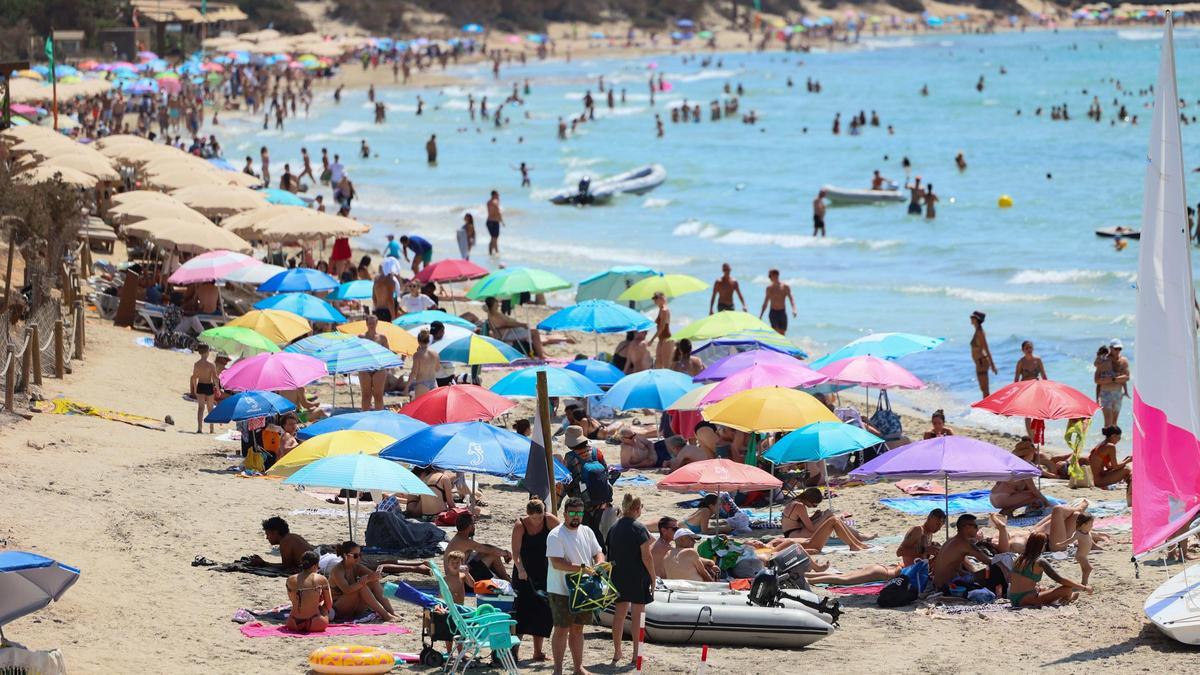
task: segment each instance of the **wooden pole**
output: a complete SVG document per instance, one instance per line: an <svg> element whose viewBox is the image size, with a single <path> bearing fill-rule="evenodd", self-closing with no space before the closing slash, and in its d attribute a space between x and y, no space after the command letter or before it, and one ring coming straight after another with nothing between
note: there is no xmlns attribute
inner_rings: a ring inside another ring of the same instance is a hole
<svg viewBox="0 0 1200 675"><path fill-rule="evenodd" d="M10 229L8 241L7 261L6 265L4 305L6 307L12 304L11 299L12 277L14 261L16 228L10 224Z"/></svg>
<svg viewBox="0 0 1200 675"><path fill-rule="evenodd" d="M65 356L64 339L64 326L61 318L56 320L54 331L55 363L55 377L62 380L65 376L65 365L64 360Z"/></svg>
<svg viewBox="0 0 1200 675"><path fill-rule="evenodd" d="M5 386L4 399L4 408L11 413L14 409L14 390L16 369L15 358L10 358L7 365Z"/></svg>
<svg viewBox="0 0 1200 675"><path fill-rule="evenodd" d="M29 388L29 377L31 365L30 359L31 355L30 343L28 341L29 332L26 332L27 339L25 348L21 356L21 371L20 382L21 384L20 391L27 392Z"/></svg>
<svg viewBox="0 0 1200 675"><path fill-rule="evenodd" d="M551 513L558 513L559 499L554 471L554 457L552 448L549 397L547 377L545 371L537 371L536 376L537 410L541 423L542 435L541 441L545 451L551 502Z"/></svg>
<svg viewBox="0 0 1200 675"><path fill-rule="evenodd" d="M42 382L41 347L39 328L37 322L31 324L32 356L33 383L37 385L41 386Z"/></svg>
<svg viewBox="0 0 1200 675"><path fill-rule="evenodd" d="M83 356L84 342L84 328L82 304L80 300L76 299L74 305L73 311L74 323L74 335L75 333L73 358L77 360L82 360Z"/></svg>

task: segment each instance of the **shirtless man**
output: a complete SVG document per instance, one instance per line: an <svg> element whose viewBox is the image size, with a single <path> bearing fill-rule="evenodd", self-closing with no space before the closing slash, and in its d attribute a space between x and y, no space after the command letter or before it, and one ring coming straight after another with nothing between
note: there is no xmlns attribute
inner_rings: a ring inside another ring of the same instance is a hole
<svg viewBox="0 0 1200 675"><path fill-rule="evenodd" d="M1100 390L1098 403L1102 406L1105 427L1116 425L1121 410L1124 391L1130 378L1129 361L1121 355L1123 346L1120 340L1114 339L1109 342L1109 356L1106 362L1102 362L1096 369L1094 379Z"/></svg>
<svg viewBox="0 0 1200 675"><path fill-rule="evenodd" d="M731 311L735 309L733 298L735 293L742 305L742 310L746 312L746 304L741 292L739 282L731 276L731 266L727 263L722 264L722 275L714 283L710 299L709 314L713 314L713 305L716 304L716 311Z"/></svg>
<svg viewBox="0 0 1200 675"><path fill-rule="evenodd" d="M629 343L625 350L626 363L624 373L631 374L650 369L653 364L653 359L647 346L645 340L647 333L646 331L638 331L635 336L633 341Z"/></svg>
<svg viewBox="0 0 1200 675"><path fill-rule="evenodd" d="M885 183L889 180L881 175L879 170L875 170L872 177L871 186L871 190L876 191L880 191L885 189Z"/></svg>
<svg viewBox="0 0 1200 675"><path fill-rule="evenodd" d="M377 312L384 309L388 314L389 320L398 316L396 297L396 281L394 277L386 273L381 269L380 273L374 278L372 286L372 307Z"/></svg>
<svg viewBox="0 0 1200 675"><path fill-rule="evenodd" d="M486 226L490 237L489 246L489 255L498 255L499 251L498 244L498 240L503 223L503 219L500 202L500 196L498 191L493 190L490 194L490 198L486 204L487 213Z"/></svg>
<svg viewBox="0 0 1200 675"><path fill-rule="evenodd" d="M362 410L383 410L383 401L388 372L386 369L369 371L359 371L358 377L362 391ZM378 324L378 318L374 315L370 315L365 319L366 331L357 337L375 342L386 349L390 349L387 337L377 332Z"/></svg>
<svg viewBox="0 0 1200 675"><path fill-rule="evenodd" d="M685 441L681 436L673 436L666 441L672 457L667 466L673 471L694 462L703 461L716 458L715 451L711 451L700 446L697 441L689 442ZM677 444L683 442L682 447L672 448L672 444Z"/></svg>
<svg viewBox="0 0 1200 675"><path fill-rule="evenodd" d="M301 569L301 557L305 552L313 550L314 547L298 534L291 533L287 522L280 517L274 516L262 521L262 528L268 543L279 548L281 559L281 563L274 563L266 561L256 554L249 557L250 566L267 567L289 571L297 571Z"/></svg>
<svg viewBox="0 0 1200 675"><path fill-rule="evenodd" d="M663 559L661 578L708 582L717 580L720 574L715 571L716 564L701 557L694 547L698 539L697 535L686 528L677 529L673 536L675 547L666 554Z"/></svg>
<svg viewBox="0 0 1200 675"><path fill-rule="evenodd" d="M944 592L953 581L959 586L994 589L1000 587L1007 591L1007 583L1003 570L993 564L990 556L975 543L979 529L975 515L962 514L956 522L956 534L945 543L932 562L933 587ZM989 569L976 572L969 569L966 561L967 557L972 557Z"/></svg>
<svg viewBox="0 0 1200 675"><path fill-rule="evenodd" d="M921 178L918 176L914 178L914 182L906 186L910 193L910 201L907 211L909 215L922 215L922 205L924 198L924 190L921 184Z"/></svg>
<svg viewBox="0 0 1200 675"><path fill-rule="evenodd" d="M418 347L411 357L411 373L404 392L414 399L437 387L436 377L440 364L440 357L429 349L431 338L429 331L423 329L417 336Z"/></svg>
<svg viewBox="0 0 1200 675"><path fill-rule="evenodd" d="M208 345L202 343L196 348L199 358L194 364L190 382L190 392L197 402L197 434L202 433L202 423L205 416L211 411L215 404L215 398L220 388L216 366L208 360L210 349ZM209 434L213 433L213 425L209 424Z"/></svg>
<svg viewBox="0 0 1200 675"><path fill-rule="evenodd" d="M658 537L651 547L651 555L655 568L655 576L664 577L664 559L672 550L671 544L675 533L679 528L677 520L670 517L661 517L658 522Z"/></svg>
<svg viewBox="0 0 1200 675"><path fill-rule="evenodd" d="M431 467L416 467L413 472L433 491L433 495L410 496L405 507L405 515L412 517L424 517L431 518L454 507L453 488L453 482L451 476L445 472Z"/></svg>
<svg viewBox="0 0 1200 675"><path fill-rule="evenodd" d="M205 330L196 315L201 314L215 314L219 312L221 298L219 290L213 282L206 282L189 286L188 293L183 302L181 320L175 330L183 332L191 332L198 335Z"/></svg>
<svg viewBox="0 0 1200 675"><path fill-rule="evenodd" d="M671 312L665 295L657 291L653 296L653 301L658 308L658 312L655 318L655 335L648 341L647 346L658 340L658 345L655 351L653 366L661 369L670 367L674 351L674 342L671 338L671 330L670 326Z"/></svg>
<svg viewBox="0 0 1200 675"><path fill-rule="evenodd" d="M496 578L511 581L504 564L512 560L510 551L492 545L476 542L473 538L475 531L475 519L470 513L463 513L455 520L456 534L449 540L445 553L461 551L465 556L470 575L477 580Z"/></svg>
<svg viewBox="0 0 1200 675"><path fill-rule="evenodd" d="M786 303L791 302L793 319L797 316L796 304L789 285L780 281L780 273L778 269L771 269L768 274L770 282L766 289L762 306L760 310L759 319L769 309L769 319L771 327L781 335L785 335L788 327L788 318L786 310Z"/></svg>
<svg viewBox="0 0 1200 675"><path fill-rule="evenodd" d="M909 529L900 545L896 551L896 555L901 558L904 567L913 564L916 559L930 559L936 555L939 545L932 541L933 536L945 526L946 514L941 508L935 508L928 515L923 524Z"/></svg>
<svg viewBox="0 0 1200 675"><path fill-rule="evenodd" d="M820 236L824 237L826 233L825 225L826 203L825 205L826 190L820 190L817 196L813 201L812 205L813 213L813 237Z"/></svg>
<svg viewBox="0 0 1200 675"><path fill-rule="evenodd" d="M620 461L623 469L640 468L650 468L656 466L657 457L653 443L631 429L625 428L620 431Z"/></svg>

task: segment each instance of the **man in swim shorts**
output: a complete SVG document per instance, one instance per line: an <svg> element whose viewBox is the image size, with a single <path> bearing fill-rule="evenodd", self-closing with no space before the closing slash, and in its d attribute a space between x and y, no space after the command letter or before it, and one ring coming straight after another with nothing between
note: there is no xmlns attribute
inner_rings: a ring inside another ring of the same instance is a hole
<svg viewBox="0 0 1200 675"><path fill-rule="evenodd" d="M759 319L769 309L769 321L772 328L781 335L785 335L788 327L788 317L785 304L790 301L792 309L792 317L797 316L796 304L791 292L790 286L780 281L780 272L776 269L770 269L768 275L770 282L766 289L762 306L760 310Z"/></svg>
<svg viewBox="0 0 1200 675"><path fill-rule="evenodd" d="M486 226L490 236L489 247L489 255L495 255L499 253L498 244L498 240L503 222L503 218L500 203L500 196L498 191L493 190L490 194L490 198L486 204L487 212Z"/></svg>
<svg viewBox="0 0 1200 675"><path fill-rule="evenodd" d="M430 242L422 237L415 235L402 235L399 240L401 245L401 250L404 260L408 261L408 251L412 251L413 255L412 262L412 271L415 275L424 267L429 265L432 261L432 251L433 247Z"/></svg>
<svg viewBox="0 0 1200 675"><path fill-rule="evenodd" d="M197 434L202 433L202 423L205 416L213 409L220 386L216 366L207 359L210 351L209 345L201 343L196 350L199 358L194 364L190 384L190 391L197 403ZM213 425L209 424L209 433L213 433Z"/></svg>
<svg viewBox="0 0 1200 675"><path fill-rule="evenodd" d="M731 276L731 266L727 263L722 264L722 275L714 282L710 301L709 314L713 314L713 304L716 303L716 311L731 311L735 310L734 301L734 294L741 301L743 312L747 309L738 281Z"/></svg>
<svg viewBox="0 0 1200 675"><path fill-rule="evenodd" d="M824 218L826 211L826 206L825 202L826 190L820 190L817 197L813 200L813 237L826 235Z"/></svg>

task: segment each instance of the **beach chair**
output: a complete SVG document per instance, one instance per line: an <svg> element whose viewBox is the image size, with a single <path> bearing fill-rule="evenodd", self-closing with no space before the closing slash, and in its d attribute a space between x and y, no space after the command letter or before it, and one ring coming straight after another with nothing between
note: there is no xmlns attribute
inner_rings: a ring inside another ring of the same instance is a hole
<svg viewBox="0 0 1200 675"><path fill-rule="evenodd" d="M507 674L519 673L511 651L520 645L520 641L510 630L517 624L509 615L490 605L486 605L472 609L457 604L441 571L433 564L431 571L438 585L441 598L450 616L452 624L456 632L450 660L446 667L446 672L457 673L460 664L464 673L470 663L478 658L482 648L493 650Z"/></svg>

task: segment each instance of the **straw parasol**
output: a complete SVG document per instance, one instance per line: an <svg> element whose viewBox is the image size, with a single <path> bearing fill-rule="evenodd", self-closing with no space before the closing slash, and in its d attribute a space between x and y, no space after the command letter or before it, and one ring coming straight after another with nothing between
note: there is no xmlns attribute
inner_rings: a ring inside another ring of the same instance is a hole
<svg viewBox="0 0 1200 675"><path fill-rule="evenodd" d="M120 181L120 176L113 166L111 161L99 155L95 156L80 153L52 157L43 162L41 166L67 168L76 170L90 175L101 181Z"/></svg>
<svg viewBox="0 0 1200 675"><path fill-rule="evenodd" d="M208 216L222 216L234 214L253 209L267 203L266 198L260 193L245 188L232 186L222 186L218 188L213 186L193 185L172 191L171 195L190 207Z"/></svg>
<svg viewBox="0 0 1200 675"><path fill-rule="evenodd" d="M252 249L246 241L237 236L210 223L202 223L182 220L177 218L148 218L124 227L122 231L124 235L150 240L161 246L174 246L181 251L197 253L212 250L224 249L248 254Z"/></svg>
<svg viewBox="0 0 1200 675"><path fill-rule="evenodd" d="M173 197L161 192L146 190L135 190L116 194L111 199L112 203L116 205L126 205L151 202L156 203L183 204Z"/></svg>
<svg viewBox="0 0 1200 675"><path fill-rule="evenodd" d="M370 227L351 218L322 213L303 207L279 205L267 205L223 220L222 226L240 235L270 241L298 240L358 236L369 232Z"/></svg>
<svg viewBox="0 0 1200 675"><path fill-rule="evenodd" d="M109 215L120 224L127 224L150 218L171 218L208 225L215 225L207 217L182 203L172 200L138 201L117 205L109 209Z"/></svg>
<svg viewBox="0 0 1200 675"><path fill-rule="evenodd" d="M97 178L77 170L65 167L55 167L39 166L30 170L17 174L15 180L28 184L37 184L56 180L60 180L64 183L82 188L94 188L98 182Z"/></svg>

